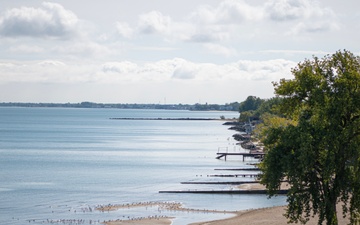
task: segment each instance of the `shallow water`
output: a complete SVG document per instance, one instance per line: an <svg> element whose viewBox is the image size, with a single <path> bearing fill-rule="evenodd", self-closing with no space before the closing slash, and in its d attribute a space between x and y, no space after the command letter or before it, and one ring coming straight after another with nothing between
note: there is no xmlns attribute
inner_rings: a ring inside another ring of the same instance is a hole
<svg viewBox="0 0 360 225"><path fill-rule="evenodd" d="M114 117L167 118L219 118L223 115L228 118L238 117L237 112L204 112L149 110L50 108L0 108L0 224L51 224L60 219L73 219L85 221L82 225L99 221L155 215L177 216L173 224L186 224L192 222L221 218L228 215L207 213L159 212L156 207L127 209L104 213L92 210L97 205L155 201L181 202L185 207L199 209L238 210L285 204L284 197L269 199L262 195L213 195L191 194L160 194L159 190L214 189L223 189L234 188L227 185L184 185L179 183L185 181L224 181L250 178L210 178L209 174L232 173L224 171L214 171L215 168L226 168L246 166L240 158L234 157L227 161L214 159L219 147L231 151L242 151L231 137L234 132L229 130L219 121L132 120L109 120Z"/></svg>

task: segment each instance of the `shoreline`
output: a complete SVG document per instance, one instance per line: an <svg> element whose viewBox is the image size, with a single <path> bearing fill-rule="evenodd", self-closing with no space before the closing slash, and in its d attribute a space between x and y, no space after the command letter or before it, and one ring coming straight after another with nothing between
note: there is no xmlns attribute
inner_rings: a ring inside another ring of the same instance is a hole
<svg viewBox="0 0 360 225"><path fill-rule="evenodd" d="M286 205L244 210L238 211L214 210L185 208L181 203L175 202L138 202L140 203L123 204L99 206L95 209L102 212L107 211L120 210L122 209L140 207L157 207L161 210L168 211L173 211L193 213L203 212L208 213L218 213L227 214L229 217L222 219L206 221L194 222L187 225L237 225L241 224L252 225L288 225L288 220L284 215L286 211ZM123 220L103 221L105 225L160 225L171 225L173 220L176 220L177 216L169 216L163 215L161 216L153 216L129 219L127 220ZM260 190L264 188L261 184L244 184L237 187L243 190ZM341 202L338 205L338 216L339 224L347 224L350 222L348 218L343 218L341 212ZM318 221L318 217L316 216L310 218L306 225L317 225ZM281 188L285 189L288 188L288 184L284 182Z"/></svg>
<svg viewBox="0 0 360 225"><path fill-rule="evenodd" d="M240 211L233 217L225 219L216 220L200 222L192 223L188 225L237 225L241 224L252 225L288 225L288 219L284 215L287 206L273 206L275 207L262 208L244 211ZM341 210L341 205L342 204L338 203L338 216L338 224L349 224L350 221L349 218L343 218ZM314 216L305 224L310 225L318 225L318 216ZM289 224L295 224L294 222Z"/></svg>
<svg viewBox="0 0 360 225"><path fill-rule="evenodd" d="M264 208L244 210L240 211L233 211L201 210L195 209L183 208L180 203L159 203L159 206L164 207L169 207L173 209L171 210L187 211L190 213L202 212L225 213L229 215L228 218L216 220L195 222L187 225L236 225L240 224L255 225L267 225L271 224L275 225L287 225L287 219L283 215L285 212L286 206L276 206ZM160 216L152 216L150 217L142 217L123 220L120 219L108 221L104 221L103 224L108 225L171 225L176 217ZM137 203L131 206L125 205L112 205L109 210L117 210L129 207L140 207L153 206L157 203ZM317 220L312 221L307 224L313 225L317 225Z"/></svg>
<svg viewBox="0 0 360 225"><path fill-rule="evenodd" d="M238 213L238 211L213 210L205 209L197 209L187 208L183 207L181 203L175 202L136 202L138 203L124 204L110 204L102 206L102 205L96 207L95 210L102 212L119 210L123 209L127 209L141 207L145 208L150 207L158 207L158 211L180 212L195 213L213 213L226 214L231 215L232 213L235 217ZM127 219L118 219L114 220L104 221L103 224L108 225L152 225L171 225L173 220L177 218L176 216L158 215L153 216L129 218Z"/></svg>
<svg viewBox="0 0 360 225"><path fill-rule="evenodd" d="M244 211L239 211L232 217L224 219L209 221L199 222L188 224L191 225L236 225L240 224L253 225L287 225L287 219L283 215L285 211L286 206L275 206L273 207L263 208L246 210Z"/></svg>

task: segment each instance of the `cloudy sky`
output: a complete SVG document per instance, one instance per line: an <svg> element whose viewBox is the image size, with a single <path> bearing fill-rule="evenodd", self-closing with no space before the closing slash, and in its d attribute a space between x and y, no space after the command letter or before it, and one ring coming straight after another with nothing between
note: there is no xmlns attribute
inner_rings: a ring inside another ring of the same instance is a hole
<svg viewBox="0 0 360 225"><path fill-rule="evenodd" d="M341 49L346 49L358 55L360 51L360 2L356 0L339 1L333 0L186 0L179 1L159 0L63 0L59 1L21 0L0 0L0 102L75 102L88 101L110 103L191 103L217 103L221 104L244 100L249 94L264 98L273 97L272 81L277 81L283 78L292 78L291 69L306 58L321 57Z"/></svg>

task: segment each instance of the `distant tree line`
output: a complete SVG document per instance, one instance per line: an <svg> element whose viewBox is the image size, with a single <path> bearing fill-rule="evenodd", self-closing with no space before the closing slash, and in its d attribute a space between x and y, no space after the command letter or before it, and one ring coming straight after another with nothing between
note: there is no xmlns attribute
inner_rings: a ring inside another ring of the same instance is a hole
<svg viewBox="0 0 360 225"><path fill-rule="evenodd" d="M27 103L7 102L0 103L0 107L52 107L75 108L107 108L130 109L153 109L176 110L185 110L204 111L208 111L212 110L219 111L238 111L239 107L239 103L237 102L222 104L162 104L139 104L133 103L135 104L119 103L97 103L91 102L85 101L87 102L75 103Z"/></svg>

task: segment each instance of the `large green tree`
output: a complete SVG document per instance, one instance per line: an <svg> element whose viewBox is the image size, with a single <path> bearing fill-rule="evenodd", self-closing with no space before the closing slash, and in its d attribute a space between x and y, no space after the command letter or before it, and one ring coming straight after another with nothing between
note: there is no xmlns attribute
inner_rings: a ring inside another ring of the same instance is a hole
<svg viewBox="0 0 360 225"><path fill-rule="evenodd" d="M260 106L264 100L261 99L261 98L254 96L248 96L246 100L240 103L239 108L239 112L252 111L257 110Z"/></svg>
<svg viewBox="0 0 360 225"><path fill-rule="evenodd" d="M298 64L292 71L294 78L289 80L282 79L279 83L274 83L275 93L284 100L280 104L281 111L290 122L267 124L263 133L263 141L268 152L260 166L263 172L261 182L268 188L270 196L274 195L279 188L282 180L287 180L291 186L287 196L288 205L286 215L290 222L300 222L305 223L314 215L318 215L320 225L325 221L329 225L338 225L337 206L340 202L343 215L349 217L351 224L360 224L360 58L348 51L344 50L320 59L316 57Z"/></svg>
<svg viewBox="0 0 360 225"><path fill-rule="evenodd" d="M248 96L247 99L239 104L239 110L240 114L239 121L242 122L247 122L250 120L255 119L259 119L259 115L256 113L257 111L264 102L265 100L255 96Z"/></svg>

